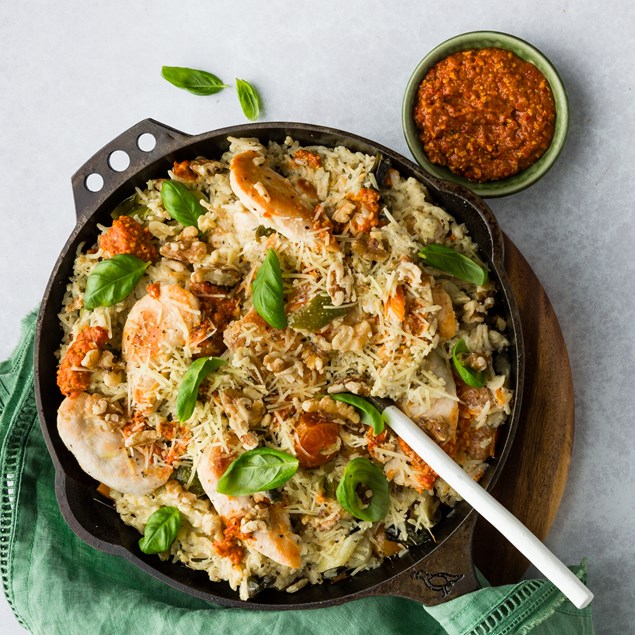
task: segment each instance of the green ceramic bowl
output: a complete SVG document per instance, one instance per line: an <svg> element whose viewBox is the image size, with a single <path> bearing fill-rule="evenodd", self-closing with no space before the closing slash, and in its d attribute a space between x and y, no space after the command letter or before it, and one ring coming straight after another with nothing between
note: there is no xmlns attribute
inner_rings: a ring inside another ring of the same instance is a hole
<svg viewBox="0 0 635 635"><path fill-rule="evenodd" d="M434 48L416 67L407 85L402 106L402 119L404 134L408 145L417 162L428 172L440 178L463 185L482 197L502 197L519 191L533 184L545 174L554 164L564 145L568 129L569 116L567 95L562 82L556 70L547 58L532 45L521 39L508 34L492 31L476 31L455 36ZM413 113L418 86L432 66L448 56L459 51L479 48L500 48L510 50L521 58L534 64L548 80L553 93L556 109L556 118L554 135L550 146L540 159L523 171L504 179L483 183L474 183L451 172L448 168L431 163L426 156L419 138L419 132L414 120Z"/></svg>

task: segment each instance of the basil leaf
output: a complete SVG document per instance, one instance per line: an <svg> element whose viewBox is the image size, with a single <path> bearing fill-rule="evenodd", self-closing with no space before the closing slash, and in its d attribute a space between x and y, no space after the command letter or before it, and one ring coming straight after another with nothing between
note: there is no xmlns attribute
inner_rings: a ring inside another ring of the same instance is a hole
<svg viewBox="0 0 635 635"><path fill-rule="evenodd" d="M201 357L194 361L190 366L182 378L177 395L176 410L176 414L179 421L184 422L188 420L192 415L196 404L199 388L203 379L212 372L228 363L223 359L215 357Z"/></svg>
<svg viewBox="0 0 635 635"><path fill-rule="evenodd" d="M460 279L479 285L485 284L488 280L488 273L486 269L468 257L451 248L438 244L430 244L422 248L418 255L425 260L425 264L446 272Z"/></svg>
<svg viewBox="0 0 635 635"><path fill-rule="evenodd" d="M253 306L257 313L271 326L278 329L287 328L287 319L284 309L284 295L280 263L276 252L270 248L252 283Z"/></svg>
<svg viewBox="0 0 635 635"><path fill-rule="evenodd" d="M181 514L177 507L165 506L155 511L149 518L145 528L143 537L139 541L139 546L142 552L148 554L154 554L163 552L169 549L179 530L181 523Z"/></svg>
<svg viewBox="0 0 635 635"><path fill-rule="evenodd" d="M163 78L177 87L188 91L196 95L205 96L217 93L228 86L221 81L218 77L208 72L201 70L184 67L179 67L163 66L161 73Z"/></svg>
<svg viewBox="0 0 635 635"><path fill-rule="evenodd" d="M481 371L476 371L468 367L463 365L459 358L459 354L469 353L469 350L464 340L461 339L457 341L452 350L452 358L454 366L461 379L469 386L478 388L485 386L486 381L485 372Z"/></svg>
<svg viewBox="0 0 635 635"><path fill-rule="evenodd" d="M84 295L84 308L93 309L100 306L111 306L125 299L132 291L143 275L150 263L130 254L120 254L104 260L97 264L88 278Z"/></svg>
<svg viewBox="0 0 635 635"><path fill-rule="evenodd" d="M364 457L357 457L349 462L345 469L343 477L336 490L336 497L341 506L357 518L365 521L374 522L384 518L388 510L389 504L388 483L383 470ZM358 487L361 491L369 490L373 493L366 505L360 498L358 492Z"/></svg>
<svg viewBox="0 0 635 635"><path fill-rule="evenodd" d="M385 423L385 416L374 406L363 398L354 394L348 393L339 393L328 395L333 399L354 406L361 414L361 419L362 423L372 426L375 436L383 432Z"/></svg>
<svg viewBox="0 0 635 635"><path fill-rule="evenodd" d="M167 212L183 226L197 226L199 217L206 212L200 202L200 195L193 192L181 183L169 180L162 183L161 194L162 203Z"/></svg>
<svg viewBox="0 0 635 635"><path fill-rule="evenodd" d="M298 329L306 330L310 332L317 332L336 318L344 316L349 312L350 308L334 307L330 296L326 293L321 293L312 298L310 302L289 316L289 323L293 328Z"/></svg>
<svg viewBox="0 0 635 635"><path fill-rule="evenodd" d="M232 462L219 480L217 486L217 491L222 494L234 496L248 495L256 492L265 491L279 487L285 483L296 473L299 463L296 457L281 451L266 447L262 447L245 452Z"/></svg>
<svg viewBox="0 0 635 635"><path fill-rule="evenodd" d="M258 118L260 110L260 99L257 92L247 81L236 78L236 89L239 101L244 114L250 121L254 121Z"/></svg>

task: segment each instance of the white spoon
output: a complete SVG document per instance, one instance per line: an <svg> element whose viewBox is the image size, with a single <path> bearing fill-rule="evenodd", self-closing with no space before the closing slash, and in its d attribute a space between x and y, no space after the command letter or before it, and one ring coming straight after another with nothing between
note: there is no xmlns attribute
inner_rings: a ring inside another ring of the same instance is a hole
<svg viewBox="0 0 635 635"><path fill-rule="evenodd" d="M399 409L393 405L386 407L379 398L366 398L382 411L390 428L400 437L445 481L466 501L501 533L579 609L586 607L594 597L591 591L532 533L512 514L475 481L438 446L427 434Z"/></svg>

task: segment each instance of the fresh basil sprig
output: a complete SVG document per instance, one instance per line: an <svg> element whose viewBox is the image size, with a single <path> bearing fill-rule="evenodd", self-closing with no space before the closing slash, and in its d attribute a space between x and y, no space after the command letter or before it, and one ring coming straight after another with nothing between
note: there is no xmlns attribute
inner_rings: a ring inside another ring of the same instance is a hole
<svg viewBox="0 0 635 635"><path fill-rule="evenodd" d="M227 363L225 359L214 357L201 357L193 362L183 376L178 391L176 405L176 414L179 421L184 422L188 420L192 415L195 407L201 382L206 377L212 372L223 366Z"/></svg>
<svg viewBox="0 0 635 635"><path fill-rule="evenodd" d="M329 395L332 399L346 403L356 408L361 414L361 419L362 423L372 426L374 434L377 435L383 432L386 420L384 414L369 402L360 396L350 393L339 393Z"/></svg>
<svg viewBox="0 0 635 635"><path fill-rule="evenodd" d="M254 121L258 118L260 110L260 99L257 92L247 81L236 78L236 89L239 101L244 114L250 121Z"/></svg>
<svg viewBox="0 0 635 635"><path fill-rule="evenodd" d="M118 303L125 299L132 291L143 275L150 263L146 262L131 254L119 254L98 263L88 277L84 297L84 308L93 309L100 306L107 307Z"/></svg>
<svg viewBox="0 0 635 635"><path fill-rule="evenodd" d="M281 267L277 254L270 248L252 283L253 306L257 313L271 326L278 329L287 328L287 319L284 309L284 296Z"/></svg>
<svg viewBox="0 0 635 635"><path fill-rule="evenodd" d="M464 383L472 387L477 387L477 388L485 386L486 380L485 372L481 371L476 371L466 366L460 361L459 356L461 354L469 353L469 350L464 340L461 339L457 341L452 350L452 358L455 369Z"/></svg>
<svg viewBox="0 0 635 635"><path fill-rule="evenodd" d="M424 246L418 255L424 260L426 265L442 270L460 279L479 285L484 285L488 280L488 273L486 269L468 257L453 249L439 244L432 244Z"/></svg>
<svg viewBox="0 0 635 635"><path fill-rule="evenodd" d="M229 87L225 84L216 76L206 71L184 67L163 66L161 73L163 78L177 87L188 91L196 95L205 96L217 93L223 89Z"/></svg>
<svg viewBox="0 0 635 635"><path fill-rule="evenodd" d="M217 491L225 495L238 496L247 495L277 488L284 484L296 473L299 463L297 458L289 454L272 448L262 447L243 453L231 463L217 484Z"/></svg>
<svg viewBox="0 0 635 635"><path fill-rule="evenodd" d="M167 180L162 183L161 190L161 197L163 206L169 214L183 226L197 226L199 217L206 212L200 202L200 196L196 194L181 183L175 181Z"/></svg>
<svg viewBox="0 0 635 635"><path fill-rule="evenodd" d="M163 552L167 550L175 539L181 524L181 515L178 508L170 506L164 506L155 511L149 518L145 528L143 537L139 541L139 546L142 552L148 554L154 554Z"/></svg>
<svg viewBox="0 0 635 635"><path fill-rule="evenodd" d="M345 469L343 477L338 486L336 492L337 499L341 506L348 511L355 517L361 520L373 522L383 519L388 511L389 504L388 483L383 470L364 457L357 457L349 462ZM358 488L371 491L372 495L366 505L359 497Z"/></svg>

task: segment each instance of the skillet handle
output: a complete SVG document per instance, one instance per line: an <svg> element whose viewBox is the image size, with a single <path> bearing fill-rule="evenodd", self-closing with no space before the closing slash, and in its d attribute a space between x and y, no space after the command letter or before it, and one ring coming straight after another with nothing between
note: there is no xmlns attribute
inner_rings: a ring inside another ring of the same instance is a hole
<svg viewBox="0 0 635 635"><path fill-rule="evenodd" d="M182 146L184 141L192 136L151 119L146 119L131 127L106 145L88 160L72 177L72 185L78 221L98 207L118 188L130 179L132 175ZM112 156L117 150L126 154L129 160L129 165L120 171L111 166ZM97 191L92 191L88 186L101 179L104 185Z"/></svg>
<svg viewBox="0 0 635 635"><path fill-rule="evenodd" d="M438 548L422 561L399 575L379 585L373 589L372 595L386 595L403 597L417 601L429 606L441 604L481 588L475 572L472 554L472 544L475 523L478 517L475 512L471 512L468 517L452 535Z"/></svg>

